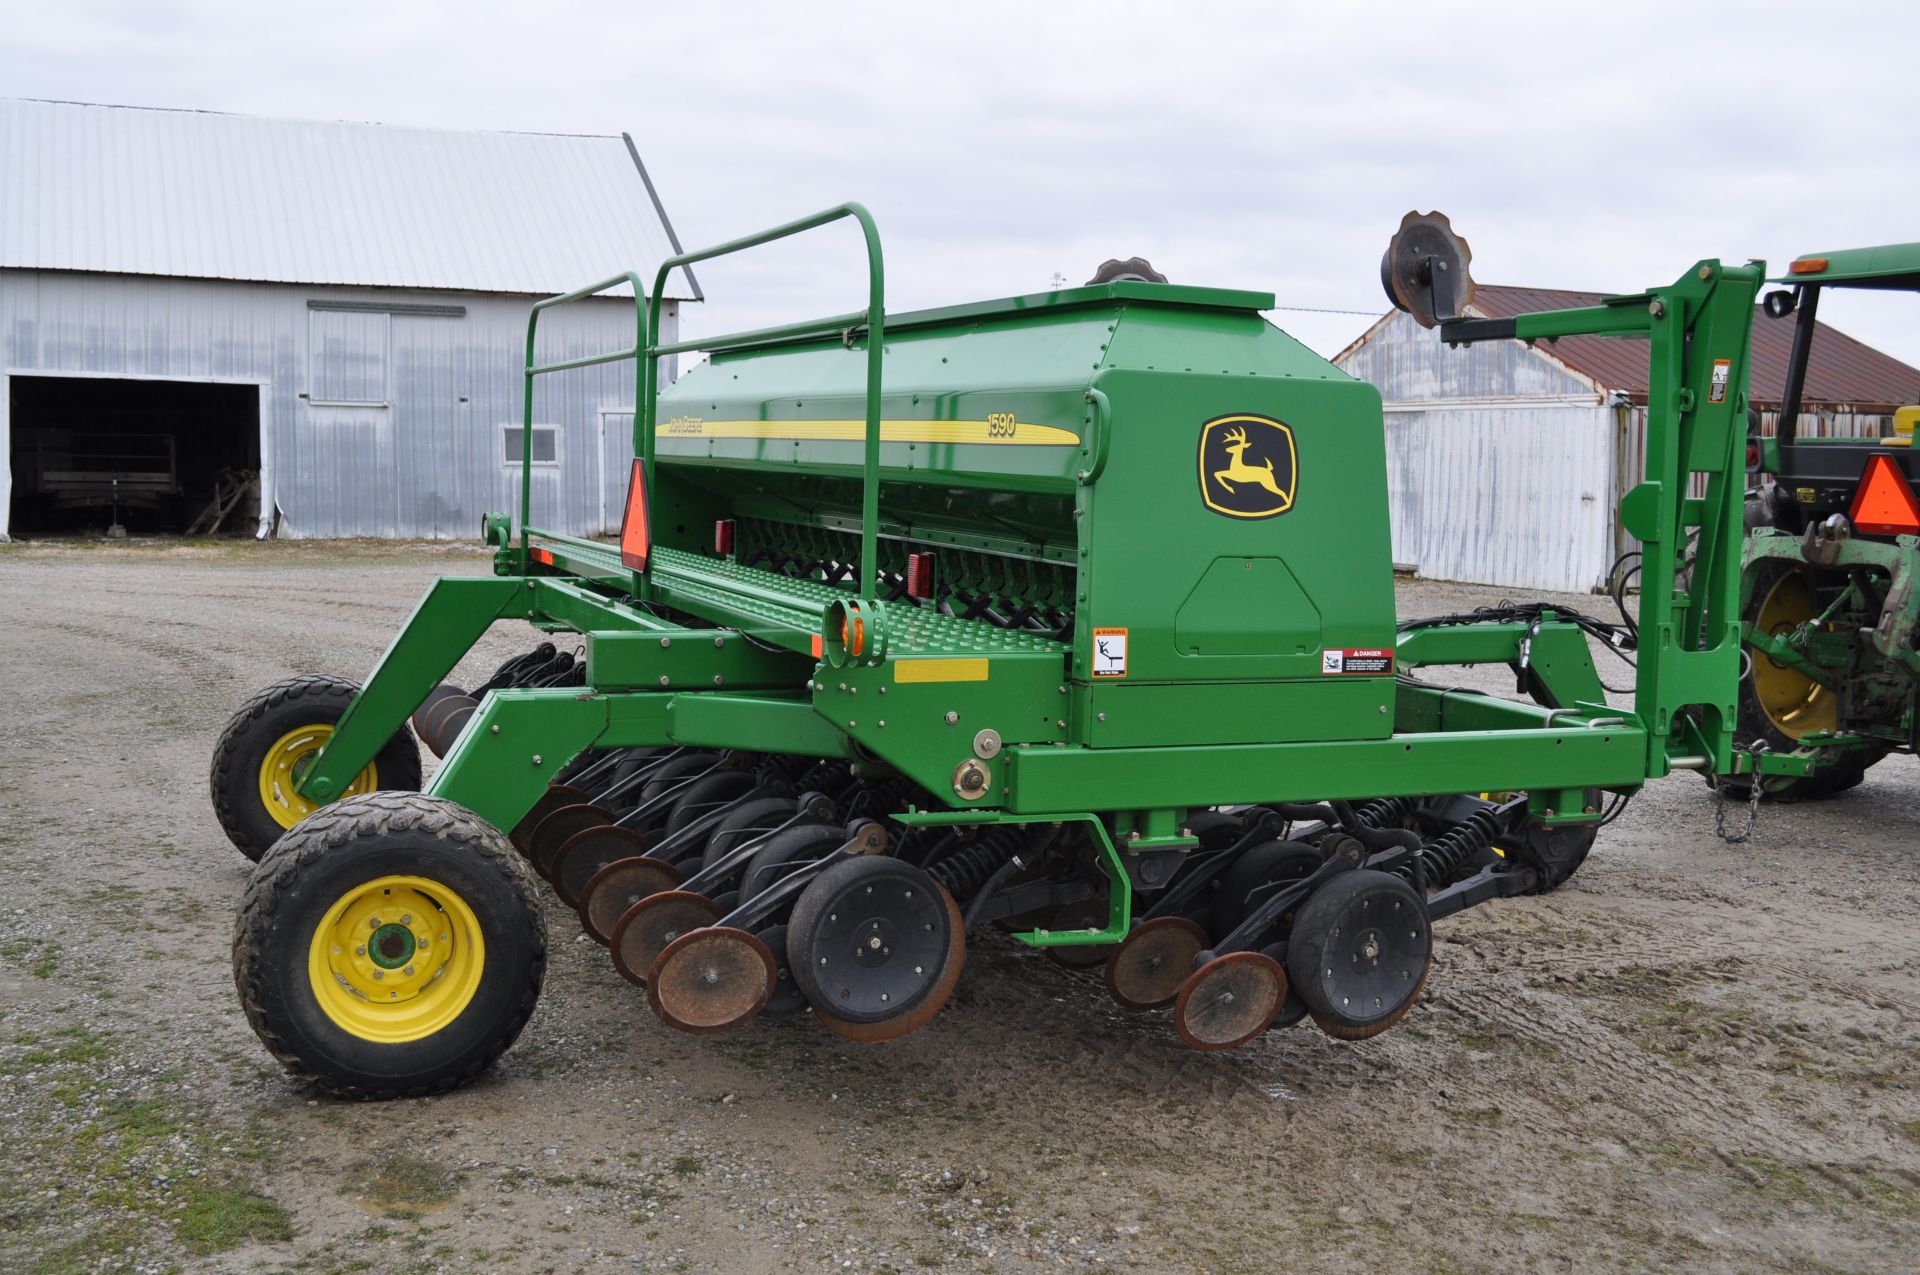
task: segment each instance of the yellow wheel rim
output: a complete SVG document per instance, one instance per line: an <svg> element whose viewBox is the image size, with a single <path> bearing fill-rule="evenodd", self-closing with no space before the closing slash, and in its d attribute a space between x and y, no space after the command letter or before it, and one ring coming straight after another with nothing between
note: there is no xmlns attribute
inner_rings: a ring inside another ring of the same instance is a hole
<svg viewBox="0 0 1920 1275"><path fill-rule="evenodd" d="M1791 667L1781 665L1761 654L1753 660L1752 680L1757 701L1774 728L1795 741L1813 732L1834 730L1837 725L1837 700L1831 691ZM1783 635L1817 616L1804 572L1796 570L1779 575L1763 598L1754 619L1755 630L1773 636Z"/></svg>
<svg viewBox="0 0 1920 1275"><path fill-rule="evenodd" d="M311 760L329 740L333 732L332 725L311 725L290 730L270 747L261 765L258 778L262 804L272 818L284 829L290 829L315 810L318 806L299 794L296 787ZM376 764L371 763L343 790L342 797L360 795L378 788Z"/></svg>
<svg viewBox="0 0 1920 1275"><path fill-rule="evenodd" d="M451 1025L471 1002L480 985L485 963L484 939L476 915L460 895L442 883L414 875L388 875L355 887L336 899L315 930L309 953L309 980L320 1009L341 1029L363 1040L394 1045L427 1037Z"/></svg>

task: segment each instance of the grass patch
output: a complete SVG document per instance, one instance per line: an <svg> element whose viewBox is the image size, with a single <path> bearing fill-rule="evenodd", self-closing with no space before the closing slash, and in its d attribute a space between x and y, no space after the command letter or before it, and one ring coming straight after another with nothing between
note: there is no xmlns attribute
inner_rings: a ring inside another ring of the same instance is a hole
<svg viewBox="0 0 1920 1275"><path fill-rule="evenodd" d="M274 1201L254 1192L228 1185L192 1188L178 1217L178 1235L190 1253L200 1256L221 1252L248 1241L282 1242L293 1237L290 1215Z"/></svg>

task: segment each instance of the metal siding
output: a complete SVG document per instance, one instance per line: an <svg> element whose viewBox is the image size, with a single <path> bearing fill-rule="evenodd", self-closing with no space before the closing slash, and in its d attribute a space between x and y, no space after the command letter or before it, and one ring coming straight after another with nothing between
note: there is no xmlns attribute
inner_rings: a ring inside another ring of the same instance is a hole
<svg viewBox="0 0 1920 1275"><path fill-rule="evenodd" d="M82 373L262 382L263 458L287 535L467 538L476 535L483 512L518 509L518 473L501 461L501 429L520 420L527 300L446 292L386 292L0 269L0 373ZM537 524L578 535L603 530L606 508L619 509L626 491L625 466L608 473L602 450L601 411L631 409L634 399L633 365L624 362L541 377L534 420L559 426L559 468L536 472L532 513ZM297 395L310 393L310 321L344 312L309 311L308 300L465 306L461 319L399 314L390 323L387 407L315 405ZM609 298L560 308L541 320L540 359L578 358L630 346L634 333L633 303ZM6 445L8 397L0 392L0 449ZM677 330L677 306L669 304L663 324L668 341ZM0 475L0 503L11 495Z"/></svg>
<svg viewBox="0 0 1920 1275"><path fill-rule="evenodd" d="M1594 385L1539 357L1519 342L1496 341L1451 350L1440 340L1438 331L1421 328L1409 315L1397 314L1336 360L1342 370L1379 388L1386 403L1432 403L1463 399L1480 401L1519 398L1595 397Z"/></svg>
<svg viewBox="0 0 1920 1275"><path fill-rule="evenodd" d="M545 295L638 267L644 276L673 252L667 227L622 137L468 132L0 98L0 267L294 283L441 289ZM668 289L675 298L697 295L682 271Z"/></svg>
<svg viewBox="0 0 1920 1275"><path fill-rule="evenodd" d="M1580 592L1599 587L1612 560L1610 545L1613 443L1612 412L1603 406L1533 405L1525 407L1487 406L1388 412L1387 419L1388 482L1394 562L1414 564L1422 576L1519 588Z"/></svg>

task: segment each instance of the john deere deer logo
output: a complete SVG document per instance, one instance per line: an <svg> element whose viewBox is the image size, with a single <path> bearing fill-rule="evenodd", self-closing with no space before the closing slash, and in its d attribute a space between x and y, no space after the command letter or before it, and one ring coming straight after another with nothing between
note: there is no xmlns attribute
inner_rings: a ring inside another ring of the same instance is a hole
<svg viewBox="0 0 1920 1275"><path fill-rule="evenodd" d="M1297 479L1297 457L1291 428L1267 417L1241 414L1217 418L1203 424L1199 444L1199 481L1204 504L1215 512L1235 518L1262 519L1285 513L1292 507Z"/></svg>

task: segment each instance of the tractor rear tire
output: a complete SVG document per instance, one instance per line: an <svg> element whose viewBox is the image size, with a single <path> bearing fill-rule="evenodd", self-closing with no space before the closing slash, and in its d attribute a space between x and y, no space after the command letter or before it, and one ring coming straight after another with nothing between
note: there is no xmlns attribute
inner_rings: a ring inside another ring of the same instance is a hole
<svg viewBox="0 0 1920 1275"><path fill-rule="evenodd" d="M234 714L219 737L210 766L210 790L216 817L232 843L249 859L257 862L277 840L316 808L292 789L300 774L296 767L324 744L360 688L350 681L323 675L301 675L275 683L259 692ZM347 798L375 790L418 790L422 776L420 755L412 734L402 727L341 796Z"/></svg>
<svg viewBox="0 0 1920 1275"><path fill-rule="evenodd" d="M380 792L333 802L278 840L255 873L242 903L233 946L234 977L248 1022L277 1059L295 1076L330 1094L357 1100L444 1093L479 1076L512 1044L526 1024L540 995L547 958L546 930L528 868L497 829L456 803L422 794Z"/></svg>
<svg viewBox="0 0 1920 1275"><path fill-rule="evenodd" d="M1751 652L1751 670L1739 683L1737 706L1737 733L1742 742L1762 743L1773 752L1793 752L1801 747L1795 718L1806 718L1805 732L1832 728L1839 724L1831 707L1821 705L1833 695L1760 654ZM1858 785L1870 767L1889 754L1885 747L1828 750L1813 774L1766 783L1761 796L1779 802L1829 799ZM1810 608L1793 597L1794 576L1803 576L1807 568L1796 562L1776 558L1757 568L1743 620L1758 624L1771 611L1777 623ZM1752 775L1708 776L1707 783L1722 789L1731 800L1746 800L1753 784Z"/></svg>

